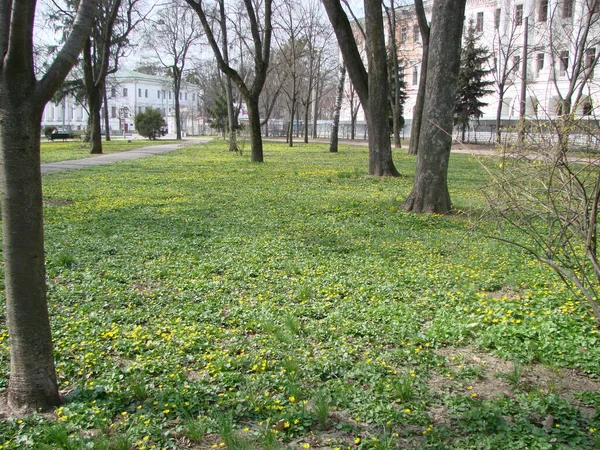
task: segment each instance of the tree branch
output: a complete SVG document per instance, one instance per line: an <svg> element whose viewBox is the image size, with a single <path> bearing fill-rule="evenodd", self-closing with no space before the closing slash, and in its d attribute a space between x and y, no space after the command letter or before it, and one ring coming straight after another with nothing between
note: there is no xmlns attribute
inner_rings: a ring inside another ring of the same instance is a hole
<svg viewBox="0 0 600 450"><path fill-rule="evenodd" d="M78 56L84 45L96 16L98 0L81 0L72 30L67 40L62 48L59 52L45 75L36 87L35 95L41 102L45 103L50 100L55 91L66 77L71 69L77 62Z"/></svg>

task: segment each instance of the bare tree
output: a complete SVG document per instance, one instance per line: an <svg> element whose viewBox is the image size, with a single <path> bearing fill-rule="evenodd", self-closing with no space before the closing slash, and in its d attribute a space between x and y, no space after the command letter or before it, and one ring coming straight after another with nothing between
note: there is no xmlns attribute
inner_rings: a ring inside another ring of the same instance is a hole
<svg viewBox="0 0 600 450"><path fill-rule="evenodd" d="M194 9L200 19L210 45L216 58L219 67L237 86L247 104L250 136L251 142L251 162L264 162L261 132L259 97L265 83L270 58L272 29L272 0L264 0L261 10L250 0L244 0L245 18L248 22L252 43L248 43L247 48L254 59L254 71L251 83L244 79L240 72L225 61L206 13L206 5L200 0L185 0Z"/></svg>
<svg viewBox="0 0 600 450"><path fill-rule="evenodd" d="M172 81L174 100L176 139L182 139L180 98L182 79L192 50L199 42L200 36L195 14L179 0L173 0L157 12L158 19L153 21L146 33L146 46L153 51L155 58L167 69Z"/></svg>
<svg viewBox="0 0 600 450"><path fill-rule="evenodd" d="M39 408L45 410L57 405L60 401L53 357L53 350L46 295L44 252L42 193L40 166L40 125L44 107L64 80L75 63L91 29L96 13L97 3L93 0L81 0L75 20L69 36L41 79L36 79L33 57L33 37L36 4L35 0L15 0L0 3L0 150L1 154L0 181L2 196L3 251L7 323L10 335L10 376L7 395L9 407L18 412L31 412Z"/></svg>
<svg viewBox="0 0 600 450"><path fill-rule="evenodd" d="M301 79L304 71L301 63L301 59L306 49L306 40L304 37L305 26L302 17L300 4L293 0L286 0L280 6L278 15L275 23L278 31L275 35L275 39L278 43L279 53L285 64L283 66L285 72L280 74L280 78L285 78L286 83L282 82L282 89L287 98L287 102L289 118L289 124L287 136L288 146L293 147L293 132L296 120L295 114L298 108L298 104Z"/></svg>
<svg viewBox="0 0 600 450"><path fill-rule="evenodd" d="M514 153L503 161L507 168L501 172L488 170L492 183L484 191L488 200L489 214L496 218L503 232L496 233L492 237L512 244L527 251L539 261L551 267L572 290L575 296L585 299L597 322L600 323L600 307L598 300L600 293L600 264L598 252L598 215L600 211L600 160L595 157L583 159L566 158L562 141L553 143L545 141L528 146L526 155L520 151L522 147L511 147L519 153ZM511 238L507 238L506 228L511 229ZM591 137L595 130L587 130Z"/></svg>
<svg viewBox="0 0 600 450"><path fill-rule="evenodd" d="M466 0L435 0L433 6L429 54L423 116L425 120L422 125L419 141L419 148L413 188L404 205L405 211L425 213L448 213L451 209L451 204L447 181L448 166L452 141L452 131L457 77L460 65L460 50Z"/></svg>
<svg viewBox="0 0 600 450"><path fill-rule="evenodd" d="M348 73L357 92L367 116L367 123L369 134L369 174L379 176L398 176L399 174L393 163L388 120L389 105L388 98L389 87L387 69L387 54L385 46L385 34L381 1L375 0L365 0L365 27L368 31L365 42L368 65L368 73L363 63L356 39L347 16L344 11L339 0L322 0L336 35L338 42Z"/></svg>
<svg viewBox="0 0 600 450"><path fill-rule="evenodd" d="M134 29L146 17L140 13L138 8L139 0L104 0L100 2L98 17L83 50L83 77L87 100L89 117L88 124L90 143L90 154L102 154L101 123L101 109L104 102L106 113L106 79L108 75L117 72L119 65L119 59L123 57L123 53L129 42L129 36ZM108 141L110 134L109 127L105 125L105 134Z"/></svg>
<svg viewBox="0 0 600 450"><path fill-rule="evenodd" d="M495 19L495 28L493 40L491 44L493 57L490 59L491 65L491 73L493 77L496 91L498 95L498 102L496 112L496 143L501 144L501 121L505 100L505 96L508 90L513 84L514 80L517 75L519 70L521 47L521 36L519 32L521 24L517 24L515 20L512 20L512 12L506 9L504 11L500 9Z"/></svg>
<svg viewBox="0 0 600 450"><path fill-rule="evenodd" d="M227 99L228 122L229 142L229 151L239 152L236 137L236 132L238 127L237 116L234 105L233 87L231 78L226 73L223 80ZM230 64L228 30L225 5L225 0L218 0L219 14L219 20L221 36L221 45L224 63L228 65Z"/></svg>
<svg viewBox="0 0 600 450"><path fill-rule="evenodd" d="M551 78L561 103L557 109L560 114L566 116L572 115L580 104L586 88L593 76L600 54L596 49L600 43L600 14L598 10L600 6L600 0L585 0L572 7L570 12L565 11L565 5L560 9L555 5L548 20L550 50L551 54ZM560 83L561 79L566 79L568 83ZM565 19L572 19L565 23Z"/></svg>
<svg viewBox="0 0 600 450"><path fill-rule="evenodd" d="M389 65L390 83L392 95L390 96L393 122L393 136L395 148L401 148L400 133L400 112L401 108L399 92L400 88L399 70L400 68L396 38L397 22L395 0L390 0L390 7L384 6L388 22L388 44L390 47Z"/></svg>

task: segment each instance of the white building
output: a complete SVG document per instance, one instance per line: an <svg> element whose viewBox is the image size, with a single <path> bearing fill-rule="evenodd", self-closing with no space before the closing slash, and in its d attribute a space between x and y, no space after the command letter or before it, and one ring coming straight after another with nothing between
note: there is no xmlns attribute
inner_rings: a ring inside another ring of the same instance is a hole
<svg viewBox="0 0 600 450"><path fill-rule="evenodd" d="M112 134L135 133L134 117L137 113L145 111L150 108L160 110L164 118L170 133L175 133L175 101L171 78L148 75L130 70L122 70L107 78L107 107L109 118L109 126ZM46 107L42 119L42 126L50 125L60 129L71 130L83 130L87 128L88 116L86 107L78 103L71 95L58 104L50 102ZM198 86L187 83L182 83L180 95L180 106L182 131L188 134L197 134L203 119L200 115L199 104L201 97L201 90ZM102 124L103 131L105 127L103 119Z"/></svg>
<svg viewBox="0 0 600 450"><path fill-rule="evenodd" d="M506 124L520 119L522 88L525 84L525 116L529 119L550 119L562 114L562 102L570 93L574 94L573 108L576 116L594 118L594 110L600 103L600 67L594 70L599 56L600 36L600 1L592 0L467 0L465 16L465 30L471 19L481 37L480 43L491 52L490 67L495 69L489 77L496 82L491 87L495 92L482 100L487 103L480 121L491 126L495 121L499 103L498 81L505 77L506 85L502 103L501 119ZM404 118L410 123L415 105L421 67L422 44L413 4L397 7L397 22L396 37L408 99L404 106ZM347 92L341 120L350 120L350 110ZM431 17L432 0L425 0L424 5L429 21ZM362 110L358 116L358 121L365 120ZM525 59L527 70L525 74L522 66ZM586 23L591 17L591 26L586 27ZM528 30L526 43L524 30Z"/></svg>

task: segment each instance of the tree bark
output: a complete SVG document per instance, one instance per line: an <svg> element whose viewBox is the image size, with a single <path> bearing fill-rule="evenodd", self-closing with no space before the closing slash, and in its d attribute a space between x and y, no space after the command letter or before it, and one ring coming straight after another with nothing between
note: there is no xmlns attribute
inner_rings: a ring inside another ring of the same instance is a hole
<svg viewBox="0 0 600 450"><path fill-rule="evenodd" d="M377 176L395 176L400 175L393 164L388 119L389 106L388 97L389 85L387 67L387 53L385 47L385 36L381 0L365 0L365 13L366 43L368 66L368 74L364 66L348 19L342 8L339 0L321 0L324 6L334 30L348 73L366 113L369 136L369 174Z"/></svg>
<svg viewBox="0 0 600 450"><path fill-rule="evenodd" d="M416 101L413 111L413 118L411 126L411 134L408 152L409 156L418 154L418 149L422 122L428 64L429 52L430 29L426 19L423 4L423 0L415 0L415 6L422 42L422 50L421 71L420 75Z"/></svg>
<svg viewBox="0 0 600 450"><path fill-rule="evenodd" d="M171 68L173 72L174 101L175 114L176 140L182 140L181 119L180 103L181 81L182 73L180 69L177 65L173 65Z"/></svg>
<svg viewBox="0 0 600 450"><path fill-rule="evenodd" d="M93 66L92 45L91 39L88 39L83 50L84 80L87 90L89 114L88 123L88 130L90 142L90 154L102 154L101 118L101 109L102 103L101 90L94 80Z"/></svg>
<svg viewBox="0 0 600 450"><path fill-rule="evenodd" d="M105 140L107 141L111 141L110 124L109 115L110 113L108 109L108 102L106 88L106 84L104 84L103 89L103 104L105 105L104 112L105 135Z"/></svg>
<svg viewBox="0 0 600 450"><path fill-rule="evenodd" d="M427 120L422 125L417 163L413 188L404 205L405 211L427 213L448 213L451 209L451 202L447 182L447 175L452 138L453 116L455 101L457 77L460 64L460 50L466 0L435 0L433 7L430 48L428 63L424 116Z"/></svg>
<svg viewBox="0 0 600 450"><path fill-rule="evenodd" d="M340 113L343 99L345 80L346 70L343 62L340 66L340 73L337 93L335 107L334 111L333 122L330 145L330 152L338 152L339 132L339 127Z"/></svg>
<svg viewBox="0 0 600 450"><path fill-rule="evenodd" d="M246 99L247 103L251 145L251 162L264 162L262 137L261 136L260 117L259 100L258 95L255 97L250 97Z"/></svg>
<svg viewBox="0 0 600 450"><path fill-rule="evenodd" d="M2 95L3 111L0 122L0 145L2 149L2 189L3 254L5 262L5 287L7 299L7 315L10 334L10 374L8 398L9 405L12 409L30 411L40 408L46 410L60 403L54 363L50 326L46 300L41 178L39 154L39 125L41 121L41 111L30 101L4 104L8 96Z"/></svg>
<svg viewBox="0 0 600 450"><path fill-rule="evenodd" d="M366 43L367 47L368 71L369 76L368 85L369 106L367 110L367 120L369 144L369 175L380 176L399 176L393 162L390 137L389 120L389 86L387 60L387 54L385 44L385 34L382 10L380 1L366 0L365 5L365 24L368 31Z"/></svg>
<svg viewBox="0 0 600 450"><path fill-rule="evenodd" d="M44 253L42 190L40 164L40 125L43 108L63 81L76 61L88 35L95 17L97 4L94 0L81 0L71 34L41 80L36 82L33 64L33 27L35 15L35 2L22 0L4 4L0 8L0 180L2 212L3 250L7 326L10 334L10 375L7 398L9 407L20 414L39 410L47 410L60 403L53 357L53 350L46 295Z"/></svg>

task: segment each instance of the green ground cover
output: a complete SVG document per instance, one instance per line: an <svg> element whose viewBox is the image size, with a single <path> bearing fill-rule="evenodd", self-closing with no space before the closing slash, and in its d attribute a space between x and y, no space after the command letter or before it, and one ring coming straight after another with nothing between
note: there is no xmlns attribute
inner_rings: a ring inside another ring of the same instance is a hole
<svg viewBox="0 0 600 450"><path fill-rule="evenodd" d="M477 161L465 155L452 155L450 170L451 194L459 213L449 216L403 214L399 205L410 190L415 159L398 152L396 162L404 177L380 179L366 176L367 148L342 146L340 154L328 154L326 146L266 144L264 165L226 151L221 141L155 157L44 177L49 295L59 380L66 402L53 413L0 421L1 448L78 448L381 449L405 448L508 449L598 448L600 353L594 321L554 276L521 251L487 238L492 225L471 226L485 204L481 194L487 177ZM0 328L0 373L8 373L8 338L4 322Z"/></svg>
<svg viewBox="0 0 600 450"><path fill-rule="evenodd" d="M89 145L79 140L58 141L49 141L42 137L41 148L41 162L46 163L91 157L89 150ZM103 142L103 153L110 153L126 151L145 146L154 145L158 145L173 142L168 140L158 140L136 139L129 142L125 140L117 138L116 140L106 141Z"/></svg>

